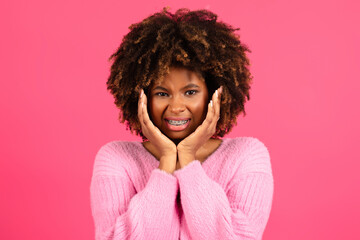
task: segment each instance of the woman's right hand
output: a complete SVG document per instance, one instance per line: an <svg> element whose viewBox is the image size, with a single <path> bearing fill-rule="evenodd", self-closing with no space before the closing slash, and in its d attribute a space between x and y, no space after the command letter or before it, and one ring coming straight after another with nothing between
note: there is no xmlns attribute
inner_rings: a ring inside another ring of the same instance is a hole
<svg viewBox="0 0 360 240"><path fill-rule="evenodd" d="M155 126L151 120L148 114L147 107L147 98L142 88L140 94L138 105L138 118L141 125L141 129L143 134L150 142L156 149L160 156L160 161L159 168L167 172L172 173L176 170L177 154L177 150L176 145Z"/></svg>

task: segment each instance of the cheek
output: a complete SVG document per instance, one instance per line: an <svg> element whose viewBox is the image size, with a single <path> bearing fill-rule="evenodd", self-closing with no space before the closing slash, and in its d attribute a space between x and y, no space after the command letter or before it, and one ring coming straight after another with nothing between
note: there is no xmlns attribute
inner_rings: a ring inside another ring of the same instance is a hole
<svg viewBox="0 0 360 240"><path fill-rule="evenodd" d="M207 111L207 103L204 101L197 101L192 104L193 113L198 117L196 118L202 118L202 116L206 115Z"/></svg>
<svg viewBox="0 0 360 240"><path fill-rule="evenodd" d="M159 102L154 101L150 101L149 108L150 108L149 110L150 118L154 121L159 121L159 118L161 121L162 112L161 108L161 104L159 104Z"/></svg>

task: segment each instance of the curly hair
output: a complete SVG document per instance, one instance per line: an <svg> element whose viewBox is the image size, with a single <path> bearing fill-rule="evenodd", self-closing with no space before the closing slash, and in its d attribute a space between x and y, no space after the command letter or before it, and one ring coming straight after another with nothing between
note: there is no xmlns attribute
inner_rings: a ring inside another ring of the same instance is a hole
<svg viewBox="0 0 360 240"><path fill-rule="evenodd" d="M206 83L210 97L218 87L223 86L223 92L221 96L221 107L220 118L217 124L214 138L222 137L231 130L236 123L237 116L242 112L246 115L244 104L250 97L249 92L252 81L252 76L249 70L249 60L245 52L251 52L246 45L240 42L240 37L234 32L239 29L217 20L217 15L207 10L191 11L185 8L179 9L173 14L169 12L167 8L163 8L163 10L146 18L142 21L131 25L129 33L125 35L117 51L110 56L109 61L115 59L111 67L111 73L107 82L107 88L115 98L115 104L120 110L119 119L121 123L126 123L127 129L139 135L145 140L146 138L142 133L137 114L138 101L140 89L144 89L146 95L151 84L165 76L170 71L170 67L181 67L202 73Z"/></svg>

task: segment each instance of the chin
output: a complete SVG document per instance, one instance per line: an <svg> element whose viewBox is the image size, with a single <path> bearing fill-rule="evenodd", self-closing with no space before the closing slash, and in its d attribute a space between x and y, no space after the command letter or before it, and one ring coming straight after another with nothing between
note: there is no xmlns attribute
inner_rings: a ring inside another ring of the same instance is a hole
<svg viewBox="0 0 360 240"><path fill-rule="evenodd" d="M165 135L173 141L176 142L178 142L184 139L191 134L187 134L179 132L177 133L173 133L167 134Z"/></svg>

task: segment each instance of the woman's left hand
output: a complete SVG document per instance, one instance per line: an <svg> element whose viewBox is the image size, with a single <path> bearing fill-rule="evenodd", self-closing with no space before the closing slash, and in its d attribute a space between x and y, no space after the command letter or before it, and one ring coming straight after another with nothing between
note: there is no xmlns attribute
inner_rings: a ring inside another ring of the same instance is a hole
<svg viewBox="0 0 360 240"><path fill-rule="evenodd" d="M205 119L201 125L197 127L197 128L194 132L184 139L177 145L178 161L177 169L185 166L189 163L195 160L195 156L198 149L204 144L213 136L216 131L216 126L219 119L220 113L220 102L222 90L222 86L216 90L212 97L212 99L208 105L208 111Z"/></svg>

